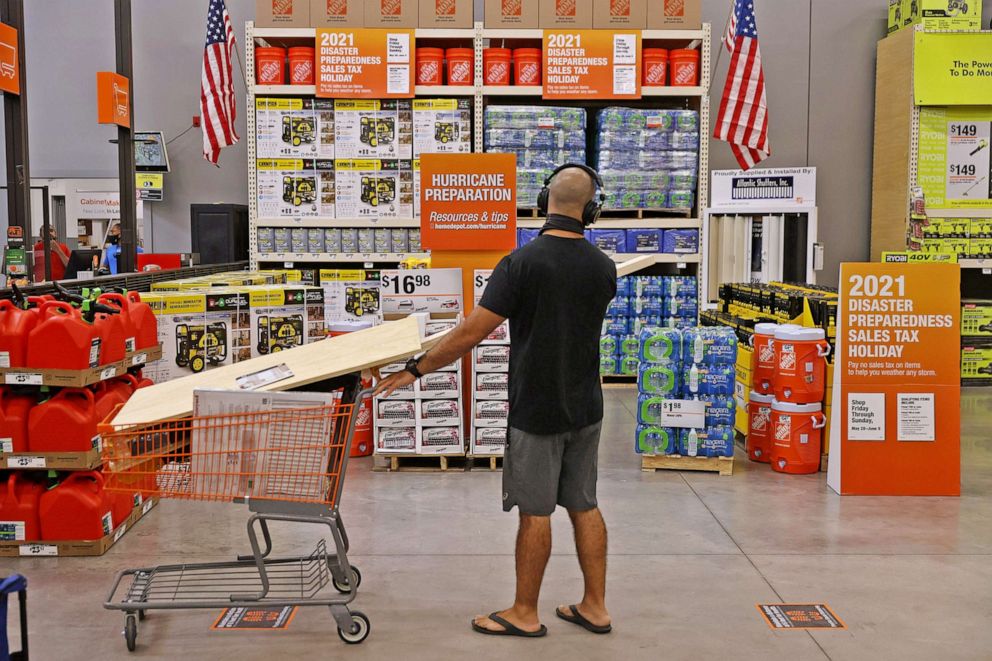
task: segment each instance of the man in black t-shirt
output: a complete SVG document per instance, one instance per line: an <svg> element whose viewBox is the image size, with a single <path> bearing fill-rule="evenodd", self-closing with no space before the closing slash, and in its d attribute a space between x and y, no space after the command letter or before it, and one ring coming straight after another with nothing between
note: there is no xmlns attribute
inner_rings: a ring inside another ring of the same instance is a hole
<svg viewBox="0 0 992 661"><path fill-rule="evenodd" d="M509 425L503 476L503 510L518 507L521 516L516 548L516 599L512 608L473 620L473 628L480 633L536 637L547 634L538 614L538 598L551 547L551 515L558 504L567 508L575 529L575 540L585 584L584 599L576 605L558 607L557 616L599 634L611 631L611 620L605 606L606 530L596 499L598 447L603 415L603 402L599 376L599 340L605 312L616 291L616 267L612 260L584 239L582 219L596 196L596 179L582 167L570 167L555 174L549 186L548 221L540 237L501 260L494 271L481 300L470 316L436 347L377 385L376 394L388 394L425 374L445 366L467 353L507 318L510 326Z"/></svg>

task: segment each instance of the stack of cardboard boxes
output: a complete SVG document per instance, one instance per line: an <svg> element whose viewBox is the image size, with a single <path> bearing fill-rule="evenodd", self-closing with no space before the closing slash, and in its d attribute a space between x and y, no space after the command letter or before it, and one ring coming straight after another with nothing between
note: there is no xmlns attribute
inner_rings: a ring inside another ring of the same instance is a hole
<svg viewBox="0 0 992 661"><path fill-rule="evenodd" d="M976 31L981 29L982 6L981 0L888 0L888 30L890 34L907 27L922 23L927 31Z"/></svg>
<svg viewBox="0 0 992 661"><path fill-rule="evenodd" d="M962 346L961 363L962 385L968 386L977 385L992 385L992 300L966 300L962 302L961 323Z"/></svg>
<svg viewBox="0 0 992 661"><path fill-rule="evenodd" d="M473 28L473 0L256 0L256 11L255 24L261 27L337 27L360 28Z"/></svg>
<svg viewBox="0 0 992 661"><path fill-rule="evenodd" d="M992 259L992 218L928 218L928 225L924 227L924 237L922 243L922 251L928 253L939 253L954 254L960 259Z"/></svg>

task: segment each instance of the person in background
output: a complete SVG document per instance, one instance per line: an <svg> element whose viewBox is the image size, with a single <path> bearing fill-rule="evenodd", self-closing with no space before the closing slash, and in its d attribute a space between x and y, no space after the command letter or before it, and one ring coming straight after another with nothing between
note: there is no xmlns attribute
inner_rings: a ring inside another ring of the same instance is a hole
<svg viewBox="0 0 992 661"><path fill-rule="evenodd" d="M558 505L566 509L572 521L580 567L584 578L584 594L580 603L558 606L556 617L602 635L613 629L605 603L607 548L607 530L597 502L598 450L603 417L603 401L599 375L599 338L606 309L616 293L617 273L615 262L584 239L584 226L598 218L597 175L585 166L570 165L559 169L548 183L548 218L540 237L501 260L493 272L482 299L469 316L433 349L407 363L405 370L380 380L374 394L385 396L462 357L508 318L511 342L509 377L509 427L504 459L502 505L505 512L519 508L519 526L516 544L516 598L511 608L473 619L472 628L480 634L537 638L548 633L538 614L539 595L551 549L551 516Z"/></svg>
<svg viewBox="0 0 992 661"><path fill-rule="evenodd" d="M104 254L104 258L102 266L109 268L111 274L115 275L118 274L118 260L121 250L120 244L121 232L120 223L116 223L109 228ZM137 252L142 254L143 250L140 245L137 248Z"/></svg>
<svg viewBox="0 0 992 661"><path fill-rule="evenodd" d="M54 227L50 226L47 241L43 241L42 236L33 246L34 255L33 276L35 282L45 281L45 243L48 243L53 258L51 266L51 279L55 281L64 279L66 266L71 253L67 245L58 241L57 234Z"/></svg>

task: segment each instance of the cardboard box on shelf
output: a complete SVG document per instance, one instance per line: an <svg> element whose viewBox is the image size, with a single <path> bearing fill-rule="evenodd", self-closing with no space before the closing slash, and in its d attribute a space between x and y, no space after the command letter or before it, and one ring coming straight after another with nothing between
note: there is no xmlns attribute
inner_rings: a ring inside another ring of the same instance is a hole
<svg viewBox="0 0 992 661"><path fill-rule="evenodd" d="M420 0L419 7L419 28L440 28L463 29L472 28L474 24L474 0Z"/></svg>
<svg viewBox="0 0 992 661"><path fill-rule="evenodd" d="M418 0L364 0L365 10L364 22L366 28L417 28L419 19L419 11Z"/></svg>
<svg viewBox="0 0 992 661"><path fill-rule="evenodd" d="M325 322L330 332L347 332L381 324L383 320L381 301L381 279L379 270L330 269L320 270L320 285L324 292L325 314Z"/></svg>
<svg viewBox="0 0 992 661"><path fill-rule="evenodd" d="M310 27L310 0L256 0L255 7L255 26L260 27Z"/></svg>
<svg viewBox="0 0 992 661"><path fill-rule="evenodd" d="M414 209L414 173L411 161L403 160L352 159L335 161L336 209L341 218L412 218ZM342 248L344 252L349 252L344 246L346 240L342 232Z"/></svg>
<svg viewBox="0 0 992 661"><path fill-rule="evenodd" d="M593 4L587 0L539 0L539 26L544 29L574 28L579 29L589 29L593 27Z"/></svg>
<svg viewBox="0 0 992 661"><path fill-rule="evenodd" d="M922 23L927 31L976 31L981 29L982 5L980 1L970 2L966 0L889 0L889 12L888 29L889 33Z"/></svg>
<svg viewBox="0 0 992 661"><path fill-rule="evenodd" d="M310 0L310 25L314 27L363 27L365 19L363 4L363 0Z"/></svg>
<svg viewBox="0 0 992 661"><path fill-rule="evenodd" d="M992 384L992 344L971 343L962 347L961 360L961 377L967 379L981 379Z"/></svg>
<svg viewBox="0 0 992 661"><path fill-rule="evenodd" d="M470 99L419 99L412 102L413 118L413 147L414 157L419 159L420 155L426 153L470 153L472 149L473 137L471 128L472 108Z"/></svg>
<svg viewBox="0 0 992 661"><path fill-rule="evenodd" d="M648 0L593 0L592 7L592 27L599 29L632 29L636 30L647 29L647 6Z"/></svg>
<svg viewBox="0 0 992 661"><path fill-rule="evenodd" d="M484 13L484 24L486 28L509 29L535 29L540 27L540 14L539 10L540 0L485 0Z"/></svg>
<svg viewBox="0 0 992 661"><path fill-rule="evenodd" d="M410 159L413 153L413 119L411 102L407 100L335 100L334 106L335 155L339 159L368 158L383 159Z"/></svg>
<svg viewBox="0 0 992 661"><path fill-rule="evenodd" d="M320 217L331 218L335 216L335 182L334 161L329 160L295 159L258 159L257 164L257 185L258 213L260 218L303 217ZM280 239L279 232L275 232L276 251L278 252Z"/></svg>
<svg viewBox="0 0 992 661"><path fill-rule="evenodd" d="M992 339L992 300L963 300L962 304L961 321L961 336L966 337L979 337Z"/></svg>
<svg viewBox="0 0 992 661"><path fill-rule="evenodd" d="M653 30L699 30L702 26L702 0L646 0L646 29Z"/></svg>
<svg viewBox="0 0 992 661"><path fill-rule="evenodd" d="M324 290L318 287L265 286L248 288L251 321L250 332L251 342L250 349L253 358L321 340L327 336L325 317Z"/></svg>

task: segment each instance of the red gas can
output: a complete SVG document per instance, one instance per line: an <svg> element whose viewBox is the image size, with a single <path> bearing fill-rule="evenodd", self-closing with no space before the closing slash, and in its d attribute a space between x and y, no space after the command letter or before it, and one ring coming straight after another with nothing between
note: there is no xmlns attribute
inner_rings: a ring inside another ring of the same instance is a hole
<svg viewBox="0 0 992 661"><path fill-rule="evenodd" d="M809 474L818 472L821 458L821 433L827 422L819 403L802 404L774 401L772 405L772 426L771 467L778 472L796 474Z"/></svg>
<svg viewBox="0 0 992 661"><path fill-rule="evenodd" d="M97 335L101 340L99 365L105 365L122 361L126 355L126 348L127 332L125 328L125 321L121 314L98 313L94 316L92 325Z"/></svg>
<svg viewBox="0 0 992 661"><path fill-rule="evenodd" d="M750 395L748 406L748 433L746 439L746 447L749 460L765 463L769 463L771 454L771 430L772 404L775 398L771 395L765 395L752 391Z"/></svg>
<svg viewBox="0 0 992 661"><path fill-rule="evenodd" d="M130 303L124 295L116 293L105 293L98 298L98 302L104 305L120 310L119 314L115 315L119 320L124 333L124 339L125 349L128 353L136 350L137 346L136 328L130 310Z"/></svg>
<svg viewBox="0 0 992 661"><path fill-rule="evenodd" d="M138 386L139 380L130 373L112 380L103 382L96 386L95 400L96 418L98 422L105 421L117 406L126 403Z"/></svg>
<svg viewBox="0 0 992 661"><path fill-rule="evenodd" d="M29 418L29 447L31 452L86 452L98 446L97 425L99 421L96 414L95 396L88 388L64 389L48 400L36 406L31 410Z"/></svg>
<svg viewBox="0 0 992 661"><path fill-rule="evenodd" d="M36 368L64 369L69 370L95 367L100 364L101 339L92 325L85 322L75 308L65 302L51 301L43 303L39 311L39 323L29 334L26 366Z"/></svg>
<svg viewBox="0 0 992 661"><path fill-rule="evenodd" d="M780 327L775 332L775 356L777 369L775 373L773 386L776 400L797 403L821 403L825 394L826 357L830 351L830 347L825 338L825 330L818 328Z"/></svg>
<svg viewBox="0 0 992 661"><path fill-rule="evenodd" d="M143 375L143 371L139 369L133 374L137 380L136 390L154 385L154 383L151 379L147 378Z"/></svg>
<svg viewBox="0 0 992 661"><path fill-rule="evenodd" d="M135 493L127 493L116 492L106 494L110 500L114 527L118 526L130 516L135 506Z"/></svg>
<svg viewBox="0 0 992 661"><path fill-rule="evenodd" d="M0 453L20 453L28 451L28 422L31 409L35 406L36 400L33 396L16 393L6 386L1 386L0 391Z"/></svg>
<svg viewBox="0 0 992 661"><path fill-rule="evenodd" d="M44 484L31 478L27 472L10 472L6 478L5 483L0 484L0 535L0 539L7 541L36 541L41 539L39 520L39 500L46 490Z"/></svg>
<svg viewBox="0 0 992 661"><path fill-rule="evenodd" d="M23 367L26 363L28 335L38 321L36 313L18 308L11 300L0 300L0 367Z"/></svg>
<svg viewBox="0 0 992 661"><path fill-rule="evenodd" d="M70 473L57 487L46 492L41 498L39 510L41 527L41 536L43 540L95 540L113 532L115 524L112 511L112 500L103 488L104 478L98 471Z"/></svg>
<svg viewBox="0 0 992 661"><path fill-rule="evenodd" d="M136 345L139 350L158 346L157 327L157 319L150 306L142 301L139 292L129 291L126 296L129 304L129 313L136 332Z"/></svg>

